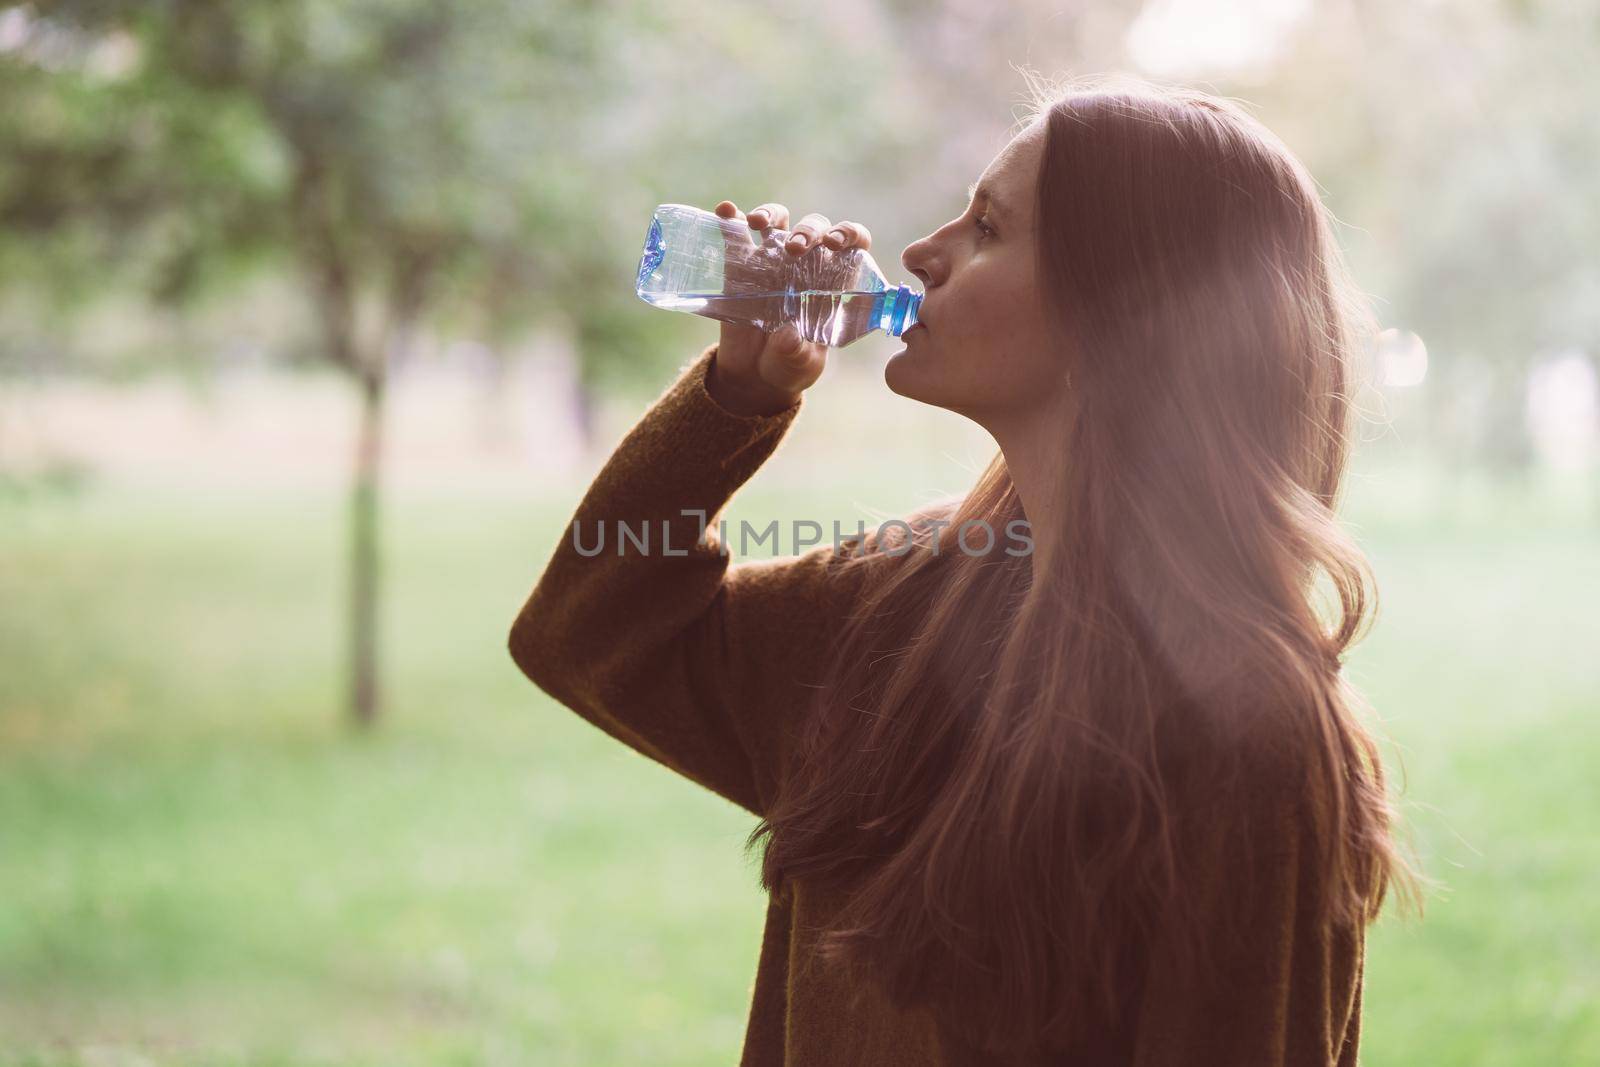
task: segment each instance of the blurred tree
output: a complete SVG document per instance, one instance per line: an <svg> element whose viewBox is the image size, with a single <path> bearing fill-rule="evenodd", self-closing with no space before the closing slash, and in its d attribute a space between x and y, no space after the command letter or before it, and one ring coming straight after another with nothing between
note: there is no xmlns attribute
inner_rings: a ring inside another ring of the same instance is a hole
<svg viewBox="0 0 1600 1067"><path fill-rule="evenodd" d="M505 78L511 63L543 56L549 79L585 62L581 36L568 33L582 5L410 2L310 3L69 1L9 9L0 17L23 20L0 74L12 96L29 107L8 111L22 138L0 185L0 212L25 232L51 235L51 247L68 248L78 233L140 237L135 254L157 299L180 304L266 263L291 265L313 308L322 356L351 378L360 397L360 421L350 495L349 710L356 725L371 725L378 713L379 500L385 395L389 366L412 348L422 320L470 305L489 275L523 279L525 313L537 310L542 278L563 247L525 239L540 217L554 214L529 155L541 138L536 78ZM70 274L96 284L81 255L66 257Z"/></svg>
<svg viewBox="0 0 1600 1067"><path fill-rule="evenodd" d="M1524 411L1526 377L1535 360L1555 347L1600 351L1600 306L1591 299L1600 284L1594 249L1600 240L1600 127L1588 112L1600 74L1600 46L1594 0L1534 4L1473 0L1436 7L1425 19L1405 5L1351 0L1313 6L1279 58L1270 81L1250 91L1270 125L1300 149L1344 219L1356 225L1351 240L1359 272L1388 323L1420 333L1429 350L1430 437L1442 455L1512 472L1524 470L1532 458Z"/></svg>

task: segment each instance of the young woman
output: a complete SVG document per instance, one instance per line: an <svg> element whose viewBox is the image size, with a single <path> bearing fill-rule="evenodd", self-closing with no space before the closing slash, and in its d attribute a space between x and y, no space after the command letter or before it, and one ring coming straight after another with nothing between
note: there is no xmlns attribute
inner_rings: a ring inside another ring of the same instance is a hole
<svg viewBox="0 0 1600 1067"><path fill-rule="evenodd" d="M890 525L787 559L728 564L714 522L729 498L776 448L823 368L826 351L786 327L772 334L728 324L631 430L592 485L510 634L515 661L542 688L615 737L755 812L769 907L742 1064L1355 1065L1366 929L1390 887L1413 884L1397 847L1380 756L1339 662L1370 621L1372 575L1335 515L1351 440L1352 365L1373 324L1346 270L1312 179L1279 140L1227 99L1141 84L1049 92L976 184L967 212L905 249L902 263L927 286L921 321L885 368L892 392L967 415L993 434L1000 451L969 493ZM869 247L867 228L808 214L794 227L786 249ZM716 211L765 235L791 222L778 203L743 214L727 200ZM1004 533L1025 521L1032 551Z"/></svg>

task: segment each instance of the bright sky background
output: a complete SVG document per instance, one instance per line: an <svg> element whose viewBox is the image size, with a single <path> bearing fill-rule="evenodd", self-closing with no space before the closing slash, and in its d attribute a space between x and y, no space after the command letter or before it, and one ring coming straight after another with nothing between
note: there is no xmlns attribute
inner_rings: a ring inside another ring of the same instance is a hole
<svg viewBox="0 0 1600 1067"><path fill-rule="evenodd" d="M1310 0L1159 0L1149 5L1129 30L1128 45L1136 63L1153 75L1175 77L1225 69L1231 74L1260 65L1272 56L1284 36L1310 8Z"/></svg>

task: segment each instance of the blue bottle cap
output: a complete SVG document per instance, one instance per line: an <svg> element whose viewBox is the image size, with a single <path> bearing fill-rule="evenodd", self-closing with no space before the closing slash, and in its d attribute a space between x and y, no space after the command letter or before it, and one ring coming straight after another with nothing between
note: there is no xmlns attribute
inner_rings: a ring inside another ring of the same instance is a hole
<svg viewBox="0 0 1600 1067"><path fill-rule="evenodd" d="M923 293L917 292L904 285L883 291L876 306L875 326L885 330L890 336L899 337L917 321L917 311L924 297Z"/></svg>

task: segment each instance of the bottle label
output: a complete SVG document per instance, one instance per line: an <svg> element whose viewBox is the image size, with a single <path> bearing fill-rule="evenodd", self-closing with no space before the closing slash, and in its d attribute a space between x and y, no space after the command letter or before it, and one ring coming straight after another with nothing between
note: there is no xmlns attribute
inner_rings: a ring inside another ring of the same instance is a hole
<svg viewBox="0 0 1600 1067"><path fill-rule="evenodd" d="M665 253L660 222L659 218L652 218L651 224L641 258L636 285L636 289L643 289L646 281L659 265L664 257Z"/></svg>

